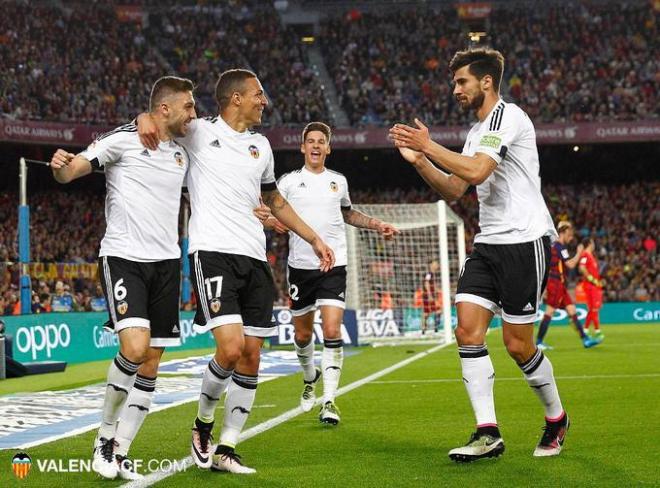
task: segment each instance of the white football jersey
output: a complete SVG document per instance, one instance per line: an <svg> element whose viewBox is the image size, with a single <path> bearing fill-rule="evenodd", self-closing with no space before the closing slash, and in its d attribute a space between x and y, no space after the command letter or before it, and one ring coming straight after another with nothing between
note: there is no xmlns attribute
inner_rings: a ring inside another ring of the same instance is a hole
<svg viewBox="0 0 660 488"><path fill-rule="evenodd" d="M178 224L181 190L189 164L188 157L183 147L174 141L160 142L157 151L148 150L140 144L135 124L127 124L99 137L81 155L92 163L93 168L103 168L106 176L106 197L105 206L106 230L100 246L100 256L114 256L133 261L148 262L180 258Z"/></svg>
<svg viewBox="0 0 660 488"><path fill-rule="evenodd" d="M478 153L485 153L498 163L494 171L484 182L477 186L479 205L479 221L480 231L475 238L475 243L506 244L529 242L546 235L550 236L554 239L557 235L553 222L541 193L540 170L535 131L531 121L525 112L516 105L500 100L483 122L477 122L469 132L462 153L471 157Z"/></svg>
<svg viewBox="0 0 660 488"><path fill-rule="evenodd" d="M262 224L252 212L258 206L262 190L275 190L274 160L270 143L263 135L250 131L238 132L233 129L220 117L214 118L192 120L187 136L179 140L188 151L191 159L188 181L191 205L191 216L189 226L189 253L201 250L248 256L266 262L266 240Z"/></svg>
<svg viewBox="0 0 660 488"><path fill-rule="evenodd" d="M335 266L345 266L347 262L347 250L345 226L341 209L350 209L351 203L347 181L342 174L325 168L321 173L313 173L304 167L298 170L285 174L278 180L277 185L280 192L289 202L304 222L314 229L328 246L334 251L336 260ZM298 269L319 269L320 261L314 252L310 244L294 233L290 231L288 264L292 267Z"/></svg>

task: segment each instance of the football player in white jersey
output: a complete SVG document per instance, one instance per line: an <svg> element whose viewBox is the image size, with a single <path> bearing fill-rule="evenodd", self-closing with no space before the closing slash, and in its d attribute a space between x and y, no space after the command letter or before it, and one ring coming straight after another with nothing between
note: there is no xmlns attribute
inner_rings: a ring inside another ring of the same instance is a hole
<svg viewBox="0 0 660 488"><path fill-rule="evenodd" d="M159 362L165 347L180 344L179 321L180 249L178 243L178 222L181 191L189 162L185 151L174 139L185 135L192 120L196 117L192 81L170 76L157 80L151 92L150 114L156 126L158 143L154 150L145 149L140 142L135 124L128 124L101 136L77 156L58 148L50 163L54 178L62 184L91 173L95 168L103 167L106 175L107 194L105 211L107 224L99 255L100 276L113 328L118 333L120 345L119 352L109 367L101 424L95 441L92 468L104 478L140 479L140 475L127 455L129 447L149 410L154 392Z"/></svg>
<svg viewBox="0 0 660 488"><path fill-rule="evenodd" d="M560 453L570 422L560 400L551 363L535 345L533 326L547 279L551 242L557 234L541 193L538 153L534 128L527 114L514 104L504 102L498 94L504 67L504 58L498 51L480 48L456 53L449 66L453 74L454 95L461 108L473 111L478 120L470 129L461 155L431 141L427 127L416 119L416 128L397 123L390 131L391 137L405 159L413 165L426 182L447 200L457 200L471 184L478 188L480 233L475 237L474 249L464 264L456 295L458 326L455 333L458 344L464 382L475 414L477 427L468 444L450 451L449 457L458 462L467 462L482 458L497 457L503 453L504 445L496 420L493 396L494 371L485 342L485 335L494 313L502 313L503 339L510 356L516 361L529 385L539 398L545 410L544 432L534 451L533 456L554 456ZM438 170L431 161L438 164L444 171Z"/></svg>
<svg viewBox="0 0 660 488"><path fill-rule="evenodd" d="M335 252L336 260L335 267L328 273L319 272L319 260L310 245L294 234L290 234L288 264L289 293L292 303L291 308L295 331L295 347L303 372L304 386L300 401L302 409L307 412L311 410L315 402L315 384L323 375L323 399L319 416L320 422L335 425L340 421L339 411L334 402L339 382L343 360L343 346L341 327L345 305L347 250L345 223L358 227L377 231L387 240L393 239L399 231L392 225L366 215L352 208L347 181L343 174L328 169L324 164L330 152L331 128L323 122L313 122L306 125L302 134L301 151L304 155L304 166L300 169L283 175L278 181L278 189L298 213L321 237ZM314 350L313 329L315 313L318 307L321 314L324 344L320 369L314 367ZM266 222L266 227L277 227L279 223L275 217Z"/></svg>
<svg viewBox="0 0 660 488"><path fill-rule="evenodd" d="M197 415L193 423L191 449L192 456L199 467L242 474L255 473L254 469L244 465L235 450L239 435L252 408L256 393L261 347L266 337L276 334L272 313L275 290L270 268L266 260L265 237L261 221L252 213L262 199L280 221L312 246L322 272L328 272L334 265L334 254L317 233L302 220L277 190L274 174L274 160L269 140L250 129L260 124L263 111L268 103L262 86L255 74L248 70L234 69L221 74L216 85L216 98L220 112L217 117L195 120L187 135L178 141L187 149L191 162L188 178L191 206L189 257L194 275L193 283L198 305L195 323L197 328L212 331L217 344L216 353L204 374ZM226 393L223 425L218 446L213 446L212 437L216 406L225 387ZM154 130L146 113L139 117L139 129L147 146L151 144Z"/></svg>

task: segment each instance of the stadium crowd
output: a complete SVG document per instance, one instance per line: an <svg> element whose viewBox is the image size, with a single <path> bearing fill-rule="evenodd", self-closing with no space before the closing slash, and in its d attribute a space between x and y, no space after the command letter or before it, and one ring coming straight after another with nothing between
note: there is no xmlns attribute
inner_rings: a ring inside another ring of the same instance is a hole
<svg viewBox="0 0 660 488"><path fill-rule="evenodd" d="M28 5L24 2L5 2L3 15L0 19L0 85L4 88L0 101L0 116L16 119L101 124L122 124L148 107L148 95L153 82L162 75L172 73L192 79L197 85L197 94L207 115L215 113L214 88L218 75L230 67L240 67L257 70L271 103L271 115L265 119L272 123L297 125L327 116L322 87L311 69L306 65L298 38L293 31L282 26L272 4L255 0L234 1L210 5L165 4L153 9L144 8L146 22L117 21L114 4L106 2L92 3L84 8L62 8L47 4ZM77 35L70 35L72 25Z"/></svg>
<svg viewBox="0 0 660 488"><path fill-rule="evenodd" d="M660 261L658 257L656 229L660 223L660 185L656 182L641 182L636 184L608 185L591 184L569 185L544 185L544 192L552 214L557 221L569 219L575 223L578 237L593 236L597 246L596 253L605 282L605 297L607 301L660 301ZM74 265L64 276L61 267L57 271L33 277L33 312L50 311L53 306L73 310L91 310L99 307L102 296L100 286L83 263L95 263L100 238L103 233L103 199L96 194L80 193L74 199L60 190L32 195L31 256L33 262L50 263L68 263ZM0 196L0 314L10 315L18 312L19 280L16 228L16 194L6 193ZM408 190L360 190L351 192L353 203L423 203L438 200L434 193L422 186ZM267 231L267 257L273 270L278 292L274 302L278 305L287 305L286 264L288 249L288 236ZM468 249L478 226L478 203L474 191L451 206L465 220ZM570 275L571 287L576 284L578 277L574 270ZM617 201L617 212L612 213L610 201ZM75 265L81 265L77 275ZM63 299L62 295L70 295L70 299Z"/></svg>
<svg viewBox="0 0 660 488"><path fill-rule="evenodd" d="M122 19L116 2L92 2L79 9L73 2L37 3L12 0L4 2L0 25L0 118L107 124L124 123L147 106L150 86L161 74L174 72L195 80L203 111L214 113L213 92L217 74L230 67L255 68L272 103L266 121L273 125L300 125L311 120L328 118L323 88L309 65L298 34L283 24L272 3L255 0L231 0L225 3L141 0L120 3L140 8L137 19ZM507 97L520 104L536 122L566 122L643 119L660 117L660 57L657 16L653 2L634 1L627 3L607 1L590 3L553 3L535 8L496 3L488 21L489 43L507 54L507 68L502 88ZM465 47L465 30L453 5L409 7L405 3L394 8L339 11L322 20L318 42L343 107L353 125L387 125L416 116L431 124L469 124L468 118L455 107L445 64L455 50ZM660 216L658 183L636 183L634 191L627 185L545 185L544 190L554 216L573 220L582 236L595 236L609 301L660 300L656 230ZM31 261L42 263L94 264L104 225L102 198L93 193L77 193L75 198L57 191L31 195ZM0 193L0 314L15 313L18 301L18 280L15 193ZM55 299L76 310L89 310L100 295L95 278L62 276L59 271L33 279L33 311L51 310L54 298L70 294L71 299ZM268 232L268 257L279 292L276 304L286 304L286 237ZM355 203L430 202L436 197L425 189L353 192ZM468 244L477 230L477 201L474 193L453 205L465 221ZM608 202L617 200L620 212L612 214Z"/></svg>
<svg viewBox="0 0 660 488"><path fill-rule="evenodd" d="M0 98L0 116L24 120L69 121L93 124L124 123L135 115L136 108L147 107L149 91L154 80L166 73L168 69L159 59L154 46L147 44L139 24L118 22L110 6L99 2L90 2L83 8L61 8L54 4L37 4L9 1L2 4L3 13L0 17L0 84L2 91Z"/></svg>
<svg viewBox="0 0 660 488"><path fill-rule="evenodd" d="M271 102L269 109L272 115L264 118L267 123L291 125L300 125L312 120L327 117L327 112L322 89L316 76L306 64L298 38L292 30L284 28L272 4L253 0L203 6L184 6L159 10L150 15L149 35L154 44L158 45L178 74L189 78L197 83L197 95L203 99L207 111L216 109L213 95L218 73L233 67L242 67L256 71Z"/></svg>
<svg viewBox="0 0 660 488"><path fill-rule="evenodd" d="M660 52L657 48L658 31L657 13L652 2L621 3L617 2L570 2L520 7L508 6L503 2L495 5L488 24L489 44L505 53L507 66L501 89L504 94L520 105L536 123L647 119L660 117L658 94L660 82ZM333 76L341 102L353 125L387 125L416 116L430 124L467 124L469 115L459 113L452 96L446 64L454 52L465 47L465 32L461 32L456 11L450 3L440 8L415 6L406 9L361 12L355 9L325 22L319 37L327 65Z"/></svg>
<svg viewBox="0 0 660 488"><path fill-rule="evenodd" d="M543 188L548 207L556 222L569 219L576 227L576 241L571 246L571 252L575 252L577 241L583 237L593 237L596 243L596 254L606 286L604 291L606 301L660 301L660 262L658 258L656 229L660 223L660 184L656 182L638 182L633 184L610 185L594 184L546 184ZM376 191L354 192L353 201L360 203L420 203L436 201L438 197L431 191L424 188L406 191L400 190L389 192ZM469 252L475 234L478 230L478 203L476 193L473 191L452 205L453 210L465 220L467 252ZM577 269L569 272L570 288L574 287L579 278ZM612 212L612 201L617 201L617 212Z"/></svg>
<svg viewBox="0 0 660 488"><path fill-rule="evenodd" d="M103 197L92 193L76 193L73 197L63 191L34 193L30 198L31 213L30 220L31 262L44 264L39 268L34 269L32 285L32 309L34 313L54 311L88 311L105 306L100 304L102 293L95 276L84 263L95 263L98 255L98 246L105 227ZM0 314L9 315L20 312L19 301L20 293L18 288L20 272L18 262L17 235L17 195L13 192L3 192L0 196ZM46 266L55 263L65 263L70 265L64 274L63 266Z"/></svg>
<svg viewBox="0 0 660 488"><path fill-rule="evenodd" d="M218 73L229 67L255 68L272 103L267 121L275 125L299 125L314 119L329 119L323 88L307 60L299 37L291 27L285 27L272 3L255 0L233 0L226 3L187 2L133 2L142 8L138 21L119 20L118 6L110 2L92 2L80 8L64 3L3 2L3 14L0 18L0 117L31 120L64 121L99 124L123 124L146 106L152 82L163 74L175 72L196 82L204 114L214 113L213 90ZM660 80L657 15L651 2L636 1L631 3L609 2L552 4L538 8L506 6L506 1L495 5L489 21L487 42L506 53L507 65L502 91L509 98L521 104L536 123L644 119L660 117L659 88ZM455 50L465 47L466 32L452 4L437 7L404 5L376 13L352 9L322 21L318 40L342 106L353 125L386 125L417 116L432 124L467 124L467 116L456 109L447 75L446 64Z"/></svg>

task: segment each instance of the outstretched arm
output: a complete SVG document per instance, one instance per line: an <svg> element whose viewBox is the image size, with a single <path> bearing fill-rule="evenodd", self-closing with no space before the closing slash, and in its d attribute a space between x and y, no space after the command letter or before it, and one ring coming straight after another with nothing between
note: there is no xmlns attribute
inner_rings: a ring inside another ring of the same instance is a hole
<svg viewBox="0 0 660 488"><path fill-rule="evenodd" d="M335 259L334 253L331 248L323 242L318 234L301 219L285 198L281 195L277 189L269 191L262 191L263 202L270 208L273 215L284 225L311 245L321 262L321 271L329 271L334 265Z"/></svg>
<svg viewBox="0 0 660 488"><path fill-rule="evenodd" d="M390 224L383 222L378 219L369 216L361 212L351 208L342 208L342 214L345 222L355 227L375 230L381 234L386 240L392 240L400 231Z"/></svg>
<svg viewBox="0 0 660 488"><path fill-rule="evenodd" d="M61 183L68 183L78 178L86 175L92 173L92 165L86 158L80 155L75 155L59 148L52 157L50 165L55 180Z"/></svg>

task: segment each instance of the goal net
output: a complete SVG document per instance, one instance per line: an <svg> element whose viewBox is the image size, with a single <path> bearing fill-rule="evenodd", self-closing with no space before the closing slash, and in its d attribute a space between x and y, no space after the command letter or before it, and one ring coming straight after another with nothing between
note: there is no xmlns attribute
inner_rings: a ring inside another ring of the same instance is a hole
<svg viewBox="0 0 660 488"><path fill-rule="evenodd" d="M375 232L347 225L348 257L347 295L346 300L348 308L356 309L360 338L366 342L379 342L383 340L398 340L410 338L427 337L444 341L452 341L452 307L461 266L465 258L464 223L444 201L425 204L382 204L354 205L355 209L396 226L402 232L392 241L386 241Z"/></svg>

